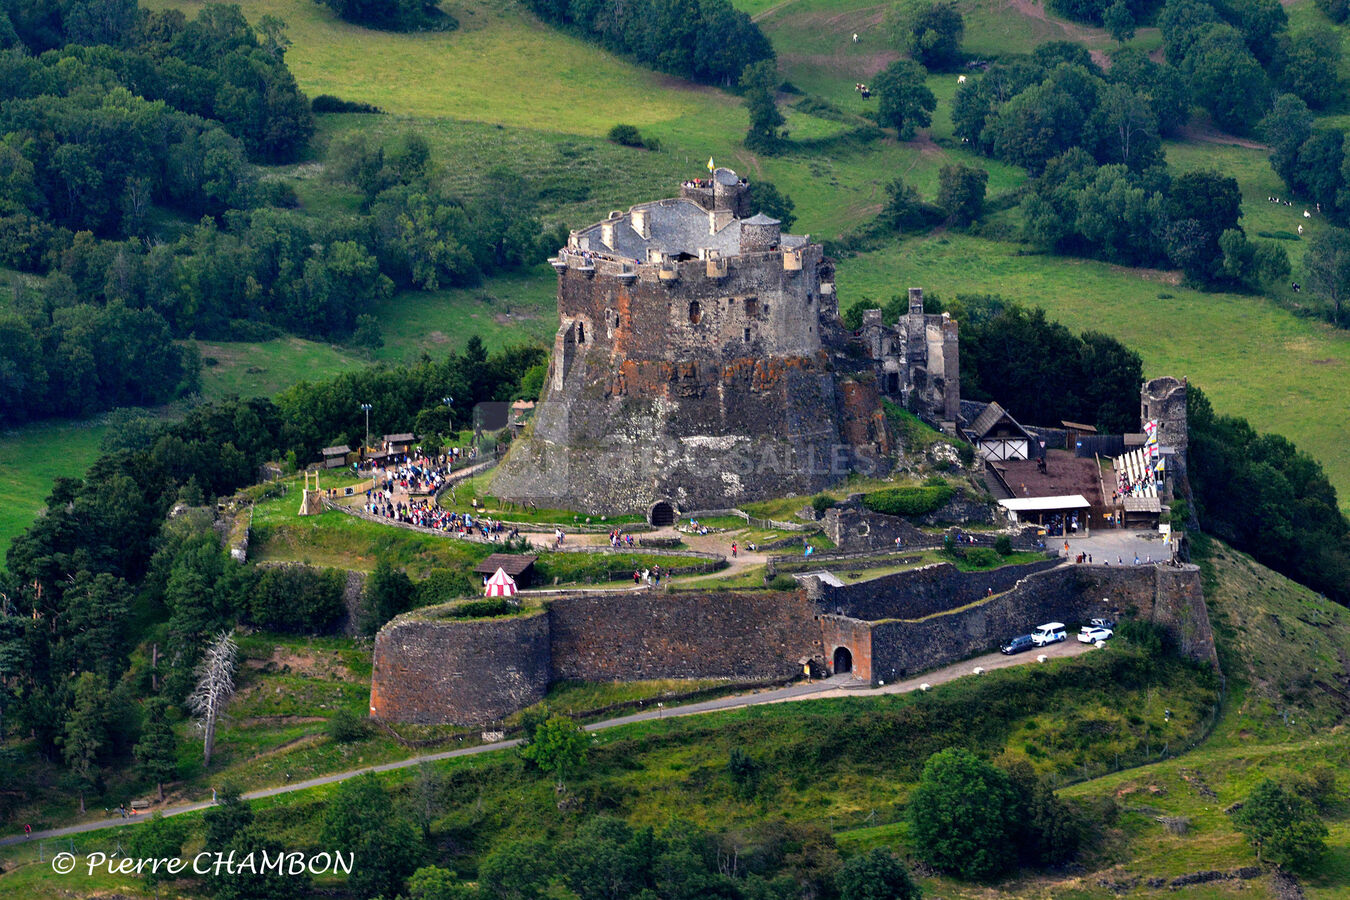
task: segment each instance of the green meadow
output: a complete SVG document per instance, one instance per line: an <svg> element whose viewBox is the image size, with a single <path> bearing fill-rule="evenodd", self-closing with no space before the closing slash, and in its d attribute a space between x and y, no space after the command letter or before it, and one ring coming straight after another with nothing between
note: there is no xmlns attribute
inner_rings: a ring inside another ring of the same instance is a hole
<svg viewBox="0 0 1350 900"><path fill-rule="evenodd" d="M0 432L0 568L4 567L4 553L12 539L23 532L42 508L57 477L78 477L99 455L99 443L107 428L95 422L52 422L21 427Z"/></svg>

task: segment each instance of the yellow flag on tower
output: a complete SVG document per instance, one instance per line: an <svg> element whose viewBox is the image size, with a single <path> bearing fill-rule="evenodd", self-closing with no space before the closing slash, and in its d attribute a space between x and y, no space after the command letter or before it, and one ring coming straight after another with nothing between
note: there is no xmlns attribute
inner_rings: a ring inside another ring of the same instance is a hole
<svg viewBox="0 0 1350 900"><path fill-rule="evenodd" d="M709 161L708 159L707 167L710 172L713 172L715 168L713 157L710 156Z"/></svg>

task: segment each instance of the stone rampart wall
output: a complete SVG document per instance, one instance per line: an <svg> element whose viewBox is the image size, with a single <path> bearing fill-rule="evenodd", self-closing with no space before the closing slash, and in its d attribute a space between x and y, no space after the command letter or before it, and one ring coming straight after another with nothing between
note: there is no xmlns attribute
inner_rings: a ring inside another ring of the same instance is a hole
<svg viewBox="0 0 1350 900"><path fill-rule="evenodd" d="M822 602L827 610L858 619L875 621L885 619L915 619L953 609L986 597L990 591L997 594L1010 590L1020 580L1031 574L1052 568L1060 563L1056 560L1046 560L1018 566L1009 566L982 572L962 572L950 563L935 564L841 587L823 585Z"/></svg>
<svg viewBox="0 0 1350 900"><path fill-rule="evenodd" d="M380 630L375 642L370 714L375 718L422 724L477 724L493 721L543 699L550 681L549 617L542 611L528 615L478 620L426 620L413 613L396 618Z"/></svg>
<svg viewBox="0 0 1350 900"><path fill-rule="evenodd" d="M1197 568L1067 566L1031 575L1006 593L947 612L911 621L891 620L871 624L872 680L891 681L994 649L999 643L1047 621L1064 621L1070 628L1069 640L1075 640L1076 626L1096 616L1122 616L1153 621L1169 629L1186 656L1218 664Z"/></svg>
<svg viewBox="0 0 1350 900"><path fill-rule="evenodd" d="M800 672L803 659L820 654L820 634L816 606L801 592L710 593L635 591L563 596L551 602L549 613L552 635L552 672L555 679L614 681L665 678L767 678Z"/></svg>

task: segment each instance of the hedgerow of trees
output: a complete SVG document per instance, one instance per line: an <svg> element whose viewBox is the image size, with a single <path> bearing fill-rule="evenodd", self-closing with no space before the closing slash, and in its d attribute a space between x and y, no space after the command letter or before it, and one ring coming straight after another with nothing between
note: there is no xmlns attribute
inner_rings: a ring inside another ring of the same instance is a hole
<svg viewBox="0 0 1350 900"><path fill-rule="evenodd" d="M1258 433L1245 419L1217 414L1200 388L1191 384L1187 396L1189 444L1188 473L1198 522L1205 531L1252 555L1263 564L1321 592L1343 604L1350 604L1350 522L1340 510L1335 489L1316 460L1279 435Z"/></svg>
<svg viewBox="0 0 1350 900"><path fill-rule="evenodd" d="M961 396L984 401L997 400L1022 421L1033 424L1067 420L1093 423L1104 433L1122 433L1138 429L1138 392L1142 377L1141 357L1108 335L1090 331L1075 335L1062 325L1047 318L1042 308L1030 308L995 295L960 295L946 303L935 294L924 295L925 313L949 312L959 323L961 342ZM880 306L885 322L894 322L907 311L907 299L897 296L882 304L864 300L849 306L843 317L848 328L861 328L863 309Z"/></svg>
<svg viewBox="0 0 1350 900"><path fill-rule="evenodd" d="M736 10L728 0L653 0L635 5L617 0L526 0L529 7L543 21L571 30L618 54L625 55L653 69L708 84L735 86L746 66L775 57L769 41L746 13Z"/></svg>
<svg viewBox="0 0 1350 900"><path fill-rule="evenodd" d="M458 24L457 19L442 11L437 0L316 0L343 20L368 27L399 31L446 31L455 29Z"/></svg>

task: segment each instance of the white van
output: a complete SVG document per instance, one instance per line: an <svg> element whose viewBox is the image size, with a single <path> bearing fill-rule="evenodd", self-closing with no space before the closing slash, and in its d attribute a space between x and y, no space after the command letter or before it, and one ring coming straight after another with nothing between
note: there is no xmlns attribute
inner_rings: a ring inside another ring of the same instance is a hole
<svg viewBox="0 0 1350 900"><path fill-rule="evenodd" d="M1066 626L1059 622L1051 622L1039 626L1032 632L1032 643L1037 646L1045 646L1049 644L1067 640Z"/></svg>

